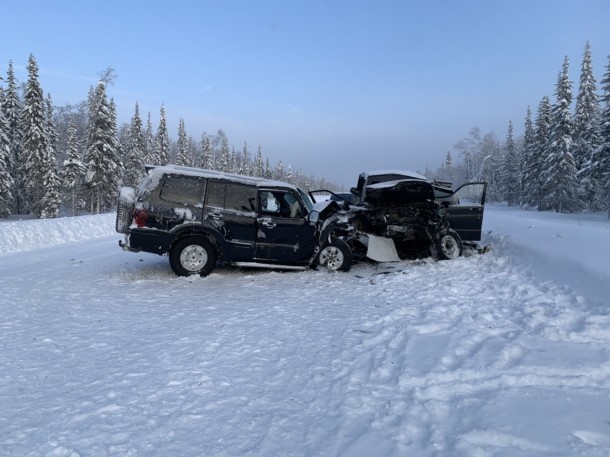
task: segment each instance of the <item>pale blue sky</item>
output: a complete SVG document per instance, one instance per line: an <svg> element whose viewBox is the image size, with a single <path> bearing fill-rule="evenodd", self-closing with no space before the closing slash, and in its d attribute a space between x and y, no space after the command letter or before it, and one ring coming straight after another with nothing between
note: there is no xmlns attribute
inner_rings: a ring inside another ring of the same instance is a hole
<svg viewBox="0 0 610 457"><path fill-rule="evenodd" d="M534 112L543 95L553 98L554 86L565 55L571 60L570 73L576 95L584 45L590 41L596 78L601 81L610 53L610 0L560 0L478 1L442 0L412 1L305 0L83 1L20 0L2 5L0 76L12 59L18 80L27 80L26 65L30 52L37 58L42 88L59 105L82 101L102 70L112 66L118 76L108 92L117 102L119 122L129 122L137 101L143 118L150 112L156 130L160 105L165 104L171 137L176 137L178 120L183 117L188 132L198 141L203 132L214 133L221 127L237 149L247 140L252 153L260 143L273 165L277 160L349 186L355 184L358 173L366 169L393 168L420 170L437 167L459 139L467 136L470 129L478 125L482 132L494 131L503 141L510 119L520 136L528 104Z"/></svg>

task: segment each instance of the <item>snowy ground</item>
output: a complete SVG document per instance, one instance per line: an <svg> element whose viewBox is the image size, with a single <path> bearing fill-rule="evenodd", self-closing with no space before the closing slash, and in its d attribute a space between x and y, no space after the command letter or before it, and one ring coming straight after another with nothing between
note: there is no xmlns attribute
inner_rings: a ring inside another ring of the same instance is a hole
<svg viewBox="0 0 610 457"><path fill-rule="evenodd" d="M529 456L610 456L610 222L605 215L565 216L489 207L485 217L486 241L494 246L493 252L446 262L418 261L380 265L358 264L347 274L312 271L286 273L219 268L207 278L175 278L165 257L120 251L112 215L41 221L0 222L0 456L88 457L93 456L483 456L522 457Z"/></svg>

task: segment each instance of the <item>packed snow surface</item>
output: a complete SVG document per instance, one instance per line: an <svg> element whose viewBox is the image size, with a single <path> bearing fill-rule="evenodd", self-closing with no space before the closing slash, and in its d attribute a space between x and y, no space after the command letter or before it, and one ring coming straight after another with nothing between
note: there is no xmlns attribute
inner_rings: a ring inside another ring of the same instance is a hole
<svg viewBox="0 0 610 457"><path fill-rule="evenodd" d="M610 456L610 222L604 214L582 215L541 214L500 207L486 207L484 227L492 252L441 262L425 260L386 264L358 263L349 273L264 271L221 267L206 278L175 278L165 257L121 251L114 228L114 214L40 221L0 222L0 455L64 457L107 456L472 456L477 457Z"/></svg>

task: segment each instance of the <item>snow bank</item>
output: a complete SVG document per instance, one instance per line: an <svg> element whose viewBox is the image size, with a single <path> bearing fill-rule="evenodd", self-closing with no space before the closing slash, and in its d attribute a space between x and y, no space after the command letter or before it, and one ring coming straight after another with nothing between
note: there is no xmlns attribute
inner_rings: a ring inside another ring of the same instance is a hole
<svg viewBox="0 0 610 457"><path fill-rule="evenodd" d="M610 221L605 213L562 214L522 210L503 206L486 206L484 220L484 229L487 239L495 250L506 255L540 280L551 281L568 286L581 295L607 303L610 295Z"/></svg>
<svg viewBox="0 0 610 457"><path fill-rule="evenodd" d="M32 250L64 243L102 237L116 234L114 226L116 215L115 213L99 215L70 217L54 219L11 221L0 220L0 254L12 252Z"/></svg>

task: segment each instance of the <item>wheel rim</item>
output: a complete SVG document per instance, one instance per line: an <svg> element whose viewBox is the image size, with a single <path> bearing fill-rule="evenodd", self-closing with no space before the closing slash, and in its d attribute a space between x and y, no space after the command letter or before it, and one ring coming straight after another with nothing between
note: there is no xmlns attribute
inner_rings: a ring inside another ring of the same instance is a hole
<svg viewBox="0 0 610 457"><path fill-rule="evenodd" d="M451 259L455 258L459 256L459 247L457 241L453 237L449 235L445 235L441 240L441 248L443 253L446 257Z"/></svg>
<svg viewBox="0 0 610 457"><path fill-rule="evenodd" d="M335 271L341 268L344 261L344 257L342 251L338 248L334 246L328 246L321 251L320 256L320 263L328 268L328 270Z"/></svg>
<svg viewBox="0 0 610 457"><path fill-rule="evenodd" d="M180 255L180 263L182 267L186 270L190 272L197 272L204 268L208 261L208 255L206 250L202 246L194 244L185 247L182 251Z"/></svg>

